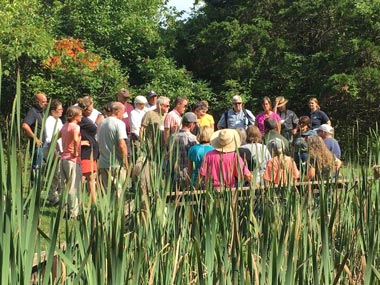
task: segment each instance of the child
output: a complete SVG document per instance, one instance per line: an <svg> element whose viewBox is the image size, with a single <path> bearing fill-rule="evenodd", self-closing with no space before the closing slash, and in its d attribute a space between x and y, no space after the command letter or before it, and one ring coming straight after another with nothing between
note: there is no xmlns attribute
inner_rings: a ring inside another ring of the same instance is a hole
<svg viewBox="0 0 380 285"><path fill-rule="evenodd" d="M62 143L63 151L61 155L62 178L68 190L68 199L67 218L76 218L79 213L79 190L82 176L81 165L81 141L80 128L78 124L81 120L82 116L82 109L76 106L72 106L68 108L66 115L68 122L64 124L60 132L60 136L62 139Z"/></svg>
<svg viewBox="0 0 380 285"><path fill-rule="evenodd" d="M295 163L292 158L284 154L284 150L285 146L282 140L277 138L271 139L268 144L268 149L272 156L268 163L264 173L264 181L271 183L281 186L286 186L289 182L292 183L296 181L299 176L299 172Z"/></svg>

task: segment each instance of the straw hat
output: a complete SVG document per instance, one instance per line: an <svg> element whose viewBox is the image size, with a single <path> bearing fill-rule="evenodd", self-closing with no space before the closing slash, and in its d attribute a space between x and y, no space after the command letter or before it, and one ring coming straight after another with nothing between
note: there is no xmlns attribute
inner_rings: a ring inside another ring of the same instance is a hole
<svg viewBox="0 0 380 285"><path fill-rule="evenodd" d="M277 106L277 107L281 107L285 105L285 104L289 101L282 96L278 96L280 97L276 97L276 101L278 101Z"/></svg>
<svg viewBox="0 0 380 285"><path fill-rule="evenodd" d="M215 132L211 137L210 143L217 151L224 152L230 152L234 151L239 147L241 143L239 133L234 129L223 129Z"/></svg>

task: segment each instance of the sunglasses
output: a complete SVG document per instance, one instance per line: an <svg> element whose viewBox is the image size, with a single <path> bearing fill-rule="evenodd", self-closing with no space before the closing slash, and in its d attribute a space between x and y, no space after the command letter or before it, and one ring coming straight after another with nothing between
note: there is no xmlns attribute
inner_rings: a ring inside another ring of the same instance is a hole
<svg viewBox="0 0 380 285"><path fill-rule="evenodd" d="M233 105L241 105L243 103L241 102L234 102Z"/></svg>

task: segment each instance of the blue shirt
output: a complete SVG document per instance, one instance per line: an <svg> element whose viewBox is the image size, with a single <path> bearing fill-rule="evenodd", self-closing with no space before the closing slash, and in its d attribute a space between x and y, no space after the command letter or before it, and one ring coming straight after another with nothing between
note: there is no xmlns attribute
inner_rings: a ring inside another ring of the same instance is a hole
<svg viewBox="0 0 380 285"><path fill-rule="evenodd" d="M312 122L312 129L314 129L319 128L322 124L326 124L329 120L329 117L322 111L318 109L312 113L310 113L310 116L309 116Z"/></svg>
<svg viewBox="0 0 380 285"><path fill-rule="evenodd" d="M192 146L189 150L188 154L188 158L193 162L194 162L193 168L191 176L191 185L195 186L197 182L199 171L206 153L214 149L213 146L209 145L201 144L197 144Z"/></svg>
<svg viewBox="0 0 380 285"><path fill-rule="evenodd" d="M223 114L217 124L218 129L219 128L226 128L235 129L240 128L247 129L248 125L251 124L253 125L255 122L255 117L252 113L252 112L246 109L245 108L246 113L246 115L242 109L239 113L237 113L232 109L230 109L227 113L227 117L228 117L226 121L225 115L226 113L223 113ZM227 125L226 127L226 122L227 121Z"/></svg>
<svg viewBox="0 0 380 285"><path fill-rule="evenodd" d="M341 150L339 144L337 140L333 138L325 138L324 141L325 144L328 149L339 159L341 158Z"/></svg>

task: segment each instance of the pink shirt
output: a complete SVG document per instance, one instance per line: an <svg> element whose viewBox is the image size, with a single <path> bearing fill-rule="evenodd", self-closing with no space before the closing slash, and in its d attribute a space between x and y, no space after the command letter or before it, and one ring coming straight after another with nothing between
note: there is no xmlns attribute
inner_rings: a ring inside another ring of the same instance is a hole
<svg viewBox="0 0 380 285"><path fill-rule="evenodd" d="M81 141L80 128L78 124L72 123L65 123L62 128L60 132L60 133L62 140L62 145L63 151L61 155L61 159L64 160L70 160L76 163L80 163L81 161L81 152L80 154L81 146ZM77 131L78 133L79 139L77 143L78 157L73 157L74 151L74 132Z"/></svg>
<svg viewBox="0 0 380 285"><path fill-rule="evenodd" d="M223 185L227 187L235 187L235 182L236 178L243 179L243 175L248 175L251 173L244 163L243 159L235 152L222 153L216 150L212 150L207 153L205 157L199 172L201 176L205 177L206 185L207 185L209 179L211 179L213 183L214 187L219 187ZM222 181L219 179L222 178Z"/></svg>
<svg viewBox="0 0 380 285"><path fill-rule="evenodd" d="M294 183L299 177L299 172L296 165L294 161L291 157L287 156L282 156L280 160L278 156L276 156L269 160L264 173L264 181L271 182L277 185L287 185L289 180Z"/></svg>
<svg viewBox="0 0 380 285"><path fill-rule="evenodd" d="M270 113L270 115L265 114L267 113L262 112L256 116L255 123L256 125L259 129L262 134L264 134L264 123L265 119L269 118L273 118L274 119L278 122L281 122L281 118L277 113L273 112Z"/></svg>
<svg viewBox="0 0 380 285"><path fill-rule="evenodd" d="M181 122L182 118L179 112L174 109L172 111L167 114L165 119L164 122L164 127L165 129L169 128L171 133L175 133L176 132L180 129L181 125Z"/></svg>

